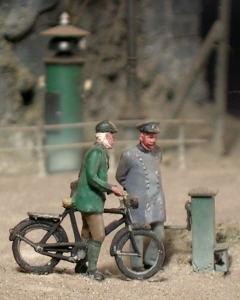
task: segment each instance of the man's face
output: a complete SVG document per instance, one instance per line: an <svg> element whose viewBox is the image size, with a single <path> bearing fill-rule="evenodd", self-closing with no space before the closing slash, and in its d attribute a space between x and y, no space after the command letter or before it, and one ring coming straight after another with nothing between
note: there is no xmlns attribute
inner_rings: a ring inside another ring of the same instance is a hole
<svg viewBox="0 0 240 300"><path fill-rule="evenodd" d="M110 149L114 147L113 146L115 141L115 134L110 132L107 132L106 134L106 138L110 147L109 146Z"/></svg>
<svg viewBox="0 0 240 300"><path fill-rule="evenodd" d="M140 136L140 141L146 149L151 150L156 146L156 142L157 140L158 134L152 133L141 133Z"/></svg>

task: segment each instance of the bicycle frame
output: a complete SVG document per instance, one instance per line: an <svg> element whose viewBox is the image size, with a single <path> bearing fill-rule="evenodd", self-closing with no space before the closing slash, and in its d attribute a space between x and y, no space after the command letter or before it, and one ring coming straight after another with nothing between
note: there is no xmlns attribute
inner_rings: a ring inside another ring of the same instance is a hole
<svg viewBox="0 0 240 300"><path fill-rule="evenodd" d="M15 260L20 268L27 272L38 274L45 274L51 272L61 259L76 264L75 269L76 273L86 272L88 259L88 241L82 238L76 212L78 211L71 205L70 201L63 201L63 207L65 208L61 214L41 213L28 212L28 218L21 221L13 228L10 231L9 240L12 241L12 249ZM106 236L115 230L115 233L112 239L109 251L110 256L114 257L119 270L127 277L133 279L148 279L157 273L163 264L165 251L163 244L151 230L151 227L147 224L142 224L134 223L130 210L138 207L138 199L134 197L130 197L127 194L120 198L120 206L117 208L107 208L102 212L105 214L120 215L113 221L111 221L104 227ZM145 253L143 245L146 240L146 245L153 245L156 250L156 254L154 254L152 265L148 268L144 266ZM68 235L64 227L66 217L69 217L68 222L71 227L68 230ZM134 256L141 266L140 269L134 267L132 263ZM139 239L143 242L138 243Z"/></svg>
<svg viewBox="0 0 240 300"><path fill-rule="evenodd" d="M75 263L80 259L86 258L87 247L87 243L81 237L77 223L75 214L76 210L73 208L66 208L64 212L60 215L56 215L36 213L28 213L30 219L37 220L44 220L52 222L53 224L51 228L44 236L39 243L34 243L25 237L22 237L20 233L16 233L16 235L34 248L36 252L50 257L59 259ZM104 213L110 214L114 214L123 215L120 219L110 222L105 228L105 234L107 235L123 224L127 227L130 233L131 237L133 250L135 255L140 256L140 253L136 244L133 233L132 228L133 221L132 220L130 211L128 207L121 207L119 208L114 208L104 209ZM50 237L57 229L63 221L68 215L69 215L74 237L74 242L45 243ZM79 258L76 253L79 251L81 252L81 257ZM69 256L63 255L66 253L72 254ZM72 255L74 251L76 255Z"/></svg>
<svg viewBox="0 0 240 300"><path fill-rule="evenodd" d="M41 254L55 258L72 262L76 262L76 258L71 256L67 256L56 252L66 253L72 253L75 246L79 251L79 249L85 251L87 247L87 243L81 238L76 220L75 214L75 210L72 208L66 208L62 215L56 216L34 213L28 213L30 219L39 220L46 220L52 222L53 224L51 228L44 236L39 243L33 243L29 240L27 238L23 237L19 234L16 235L35 248L35 251ZM68 242L50 243L46 244L47 241L60 225L66 217L69 214L72 229L74 236L74 242ZM55 252L57 253L51 253Z"/></svg>

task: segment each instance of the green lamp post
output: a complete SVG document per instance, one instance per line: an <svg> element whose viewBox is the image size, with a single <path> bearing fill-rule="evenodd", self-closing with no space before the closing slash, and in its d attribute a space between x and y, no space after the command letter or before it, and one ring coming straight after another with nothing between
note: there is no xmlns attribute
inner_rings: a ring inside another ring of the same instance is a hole
<svg viewBox="0 0 240 300"><path fill-rule="evenodd" d="M83 117L83 107L81 103L81 95L80 91L81 77L83 69L84 59L79 56L80 49L79 45L83 44L84 39L90 32L69 25L69 18L68 14L64 12L60 17L60 24L57 26L44 31L41 34L50 38L49 49L53 51L53 56L45 59L46 73L46 86L45 109L45 121L47 125L55 125L77 123L82 121ZM61 145L81 142L82 138L82 130L79 128L54 128L46 131L46 145L60 145L59 149L47 150L46 155L46 168L49 173L63 171L69 171L79 169L81 157L80 149L72 149L68 146L61 149Z"/></svg>

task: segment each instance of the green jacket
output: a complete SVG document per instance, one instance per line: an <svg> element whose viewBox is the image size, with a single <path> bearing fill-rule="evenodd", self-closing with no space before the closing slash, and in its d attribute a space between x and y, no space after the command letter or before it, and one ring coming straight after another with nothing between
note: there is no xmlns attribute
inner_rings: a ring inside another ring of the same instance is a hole
<svg viewBox="0 0 240 300"><path fill-rule="evenodd" d="M73 204L78 211L85 213L102 213L104 209L105 198L105 192L111 192L112 187L107 181L107 173L109 165L109 159L107 149L104 145L96 143L86 152L80 171L77 190L73 198Z"/></svg>

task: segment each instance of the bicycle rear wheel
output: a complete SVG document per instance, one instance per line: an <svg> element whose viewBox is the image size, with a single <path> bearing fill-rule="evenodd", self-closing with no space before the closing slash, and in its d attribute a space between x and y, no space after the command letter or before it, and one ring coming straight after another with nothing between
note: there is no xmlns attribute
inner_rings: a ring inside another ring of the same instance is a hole
<svg viewBox="0 0 240 300"><path fill-rule="evenodd" d="M53 223L43 220L39 221L29 220L26 225L19 233L20 236L18 236L13 240L12 249L14 257L19 266L25 271L32 273L40 274L44 274L49 272L58 264L59 260L58 258L52 258L48 256L43 255L39 253L29 244L20 237L26 238L33 243L37 243L41 241L44 236L52 227ZM63 228L60 225L55 232L49 238L46 243L67 242L68 240L67 236Z"/></svg>
<svg viewBox="0 0 240 300"><path fill-rule="evenodd" d="M137 253L133 249L133 243L131 235L129 231L124 232L115 238L114 245L115 252L114 254L116 263L121 272L128 278L142 280L147 279L155 275L162 267L164 261L165 253L163 244L156 236L152 231L144 229L134 229L133 232L135 241L140 239L144 242L142 244L143 248L138 250L141 252L141 257L137 258ZM155 248L154 255L152 256L151 265L144 265L144 259L145 255L150 244ZM142 261L141 266L137 267L133 267L131 260L136 258Z"/></svg>

